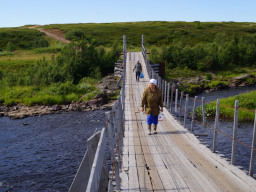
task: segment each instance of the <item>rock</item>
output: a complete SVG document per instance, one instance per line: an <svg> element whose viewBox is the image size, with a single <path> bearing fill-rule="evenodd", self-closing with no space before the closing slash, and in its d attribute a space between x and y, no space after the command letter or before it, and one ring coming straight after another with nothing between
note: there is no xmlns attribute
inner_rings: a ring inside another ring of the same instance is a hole
<svg viewBox="0 0 256 192"><path fill-rule="evenodd" d="M97 88L102 92L105 97L109 97L115 95L117 90L120 88L118 86L117 88L118 77L113 75L108 75L110 76L105 77L97 84Z"/></svg>
<svg viewBox="0 0 256 192"><path fill-rule="evenodd" d="M62 109L63 108L59 105L53 105L51 110L53 111L57 111Z"/></svg>
<svg viewBox="0 0 256 192"><path fill-rule="evenodd" d="M71 111L77 111L78 107L77 107L76 103L72 102L69 106L68 110Z"/></svg>
<svg viewBox="0 0 256 192"><path fill-rule="evenodd" d="M253 83L250 83L246 80L251 79L255 79L255 76L251 74L242 74L242 75L235 77L229 80L229 87L239 87L237 86L242 87L247 86L253 84L254 84L255 81L254 80L250 81Z"/></svg>

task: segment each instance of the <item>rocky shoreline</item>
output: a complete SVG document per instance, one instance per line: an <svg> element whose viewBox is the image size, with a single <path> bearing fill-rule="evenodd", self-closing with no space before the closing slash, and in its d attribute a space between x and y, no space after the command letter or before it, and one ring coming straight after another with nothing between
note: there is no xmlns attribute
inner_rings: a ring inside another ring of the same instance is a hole
<svg viewBox="0 0 256 192"><path fill-rule="evenodd" d="M179 78L176 80L171 80L170 83L175 85L175 88L179 88L178 89L182 87L188 88L187 84L194 85L196 85L191 87L190 95L195 95L199 94L203 92L210 92L227 89L239 87L245 87L254 86L256 83L256 78L254 75L250 74L242 74L242 75L235 77L234 77L227 79L220 80L220 83L216 84L216 85L211 87L206 85L210 83L210 80L205 80L205 77L184 78Z"/></svg>
<svg viewBox="0 0 256 192"><path fill-rule="evenodd" d="M97 85L97 87L102 94L100 94L96 96L92 99L88 101L84 102L80 101L78 102L74 102L74 101L69 104L58 105L46 106L39 105L31 106L27 106L19 104L14 106L7 106L1 105L0 108L0 117L7 116L12 119L18 119L35 116L39 116L49 114L54 114L71 111L89 111L101 109L102 110L111 110L112 105L113 105L116 100L108 99L116 94L119 89L116 85L118 81L119 77L114 75L110 75L108 76L103 78Z"/></svg>
<svg viewBox="0 0 256 192"><path fill-rule="evenodd" d="M0 106L0 117L7 116L12 119L18 119L35 116L39 116L49 114L54 114L71 111L90 111L99 109L104 110L110 110L115 100L113 100L106 104L105 103L103 98L95 98L91 100L86 102L72 102L71 104L65 105L42 106L40 105L31 106L31 107L23 105L17 105L9 107L4 106Z"/></svg>

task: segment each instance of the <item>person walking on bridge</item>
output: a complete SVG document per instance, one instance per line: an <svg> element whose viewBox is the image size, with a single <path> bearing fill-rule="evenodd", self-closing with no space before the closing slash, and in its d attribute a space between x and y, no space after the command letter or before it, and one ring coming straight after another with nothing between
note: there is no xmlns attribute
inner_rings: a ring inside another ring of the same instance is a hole
<svg viewBox="0 0 256 192"><path fill-rule="evenodd" d="M140 77L142 70L142 66L140 62L139 61L138 59L137 62L134 67L133 69L133 73L135 70L136 74L136 81L139 82Z"/></svg>
<svg viewBox="0 0 256 192"><path fill-rule="evenodd" d="M142 97L141 106L141 111L144 112L144 108L145 108L145 112L147 116L148 132L149 136L151 133L151 126L153 123L154 134L157 134L157 132L158 116L160 111L163 112L163 107L162 92L157 86L157 80L153 79L151 79L149 83L149 86L145 89Z"/></svg>

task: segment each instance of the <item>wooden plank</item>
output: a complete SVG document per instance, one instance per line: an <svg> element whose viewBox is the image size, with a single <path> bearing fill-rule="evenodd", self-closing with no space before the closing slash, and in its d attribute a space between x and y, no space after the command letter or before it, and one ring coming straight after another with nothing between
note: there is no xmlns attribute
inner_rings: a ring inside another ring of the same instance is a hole
<svg viewBox="0 0 256 192"><path fill-rule="evenodd" d="M160 191L164 189L161 179L157 170L157 168L152 157L152 155L150 151L149 146L147 142L146 137L147 131L145 134L142 121L145 121L145 117L144 119L141 113L135 114L138 121L138 124L137 122L139 133L138 131L141 141L141 143L145 159L145 164L147 167L149 174L150 175L153 188L156 191ZM144 89L143 84L142 82L140 85L139 83L139 91L137 92L135 100L137 105L140 105L142 93Z"/></svg>
<svg viewBox="0 0 256 192"><path fill-rule="evenodd" d="M140 185L140 189L143 191L153 190L152 189L152 187L149 175L145 165L144 153L141 146L141 139L139 135L138 124L138 120L140 119L137 119L135 114L134 105L133 105L131 111L133 119L136 119L136 121L133 121L134 133L134 141L136 153L136 157L138 169ZM134 100L135 100L134 96L133 99Z"/></svg>
<svg viewBox="0 0 256 192"><path fill-rule="evenodd" d="M125 121L128 121L129 123L129 162L128 181L128 190L131 191L140 191L139 181L137 169L137 165L135 157L135 153L133 135L133 130L134 132L132 125L131 105L131 104L127 102L126 107L128 110L126 115L125 116ZM128 66L130 66L130 63L127 62L127 75L128 74L130 73L130 69ZM131 83L131 78L127 78L127 81L128 85L132 84ZM131 101L131 95L129 94L127 98L129 101L130 103ZM131 93L131 87L129 86L129 88L126 90L129 90L129 93ZM132 54L128 55L131 56L131 55Z"/></svg>
<svg viewBox="0 0 256 192"><path fill-rule="evenodd" d="M142 126L142 122L138 123L138 131L144 156L145 164L146 168L148 172L148 174L151 179L151 184L154 191L159 191L164 189L162 182L158 173L154 162L151 156L150 150L149 149L148 144L145 138L145 134ZM141 120L141 118L139 114L137 114L137 119L141 121Z"/></svg>
<svg viewBox="0 0 256 192"><path fill-rule="evenodd" d="M178 134L172 134L168 136L166 134L165 137L165 141L169 146L173 146L172 148L173 152L169 156L170 161L171 159L180 163L175 168L178 172L179 170L179 174L187 184L189 187L191 191L204 191L207 189L207 191L215 191L219 188L213 183L215 182L209 182L209 181L203 174L198 171L198 167L189 160L188 159L187 155L182 152L181 151L177 144L172 140L175 139L179 139L180 135ZM163 127L160 126L160 129L165 128L170 127L169 121L165 121ZM168 132L172 132L168 129L163 129L163 131ZM190 153L193 153L196 152L191 150ZM184 145L188 145L185 142ZM206 185L207 187L206 189L205 187ZM169 138L171 137L172 139Z"/></svg>
<svg viewBox="0 0 256 192"><path fill-rule="evenodd" d="M162 157L163 157L163 153L162 149L159 145L154 142L155 138L155 135L148 135L146 137L150 152L156 168L160 177L162 184L167 191L169 190L172 191L177 191L176 188L176 186L173 180L167 169ZM147 124L143 122L144 132L146 132L147 128Z"/></svg>
<svg viewBox="0 0 256 192"><path fill-rule="evenodd" d="M135 130L134 133L134 142L136 155L137 167L138 172L139 176L140 190L145 191L151 191L152 189L152 187L149 176L148 175L147 170L145 166L144 157L143 157L144 155L141 146L140 140L137 129L137 123L135 122L133 122L133 126Z"/></svg>
<svg viewBox="0 0 256 192"><path fill-rule="evenodd" d="M217 189L211 185L207 179L204 179L204 176L200 174L195 166L188 159L184 154L180 152L180 150L177 146L172 140L173 137L177 137L179 135L177 134L162 134L162 138L160 139L159 140L160 144L164 149L167 159L166 159L169 164L173 165L172 168L173 173L178 177L180 176L182 179L184 181L191 191L204 191L202 187L199 186L203 186L207 184L208 188L206 189L209 191L214 191ZM162 124L162 121L159 126L159 130L164 133L169 133L171 132L167 130L169 129L164 129L169 125L165 120ZM182 182L181 180L178 182Z"/></svg>
<svg viewBox="0 0 256 192"><path fill-rule="evenodd" d="M158 150L156 145L153 143L152 136L148 136L147 133L147 129L146 118L145 114L141 113L137 115L140 116L140 126L141 134L144 135L144 140L142 140L143 144L142 143L143 149L144 151L145 149L145 157L150 174L152 178L152 183L154 190L159 191L178 191L176 187L165 166L159 154L162 152ZM136 102L139 107L141 101L141 97L144 90L148 85L148 77L149 76L145 75L144 81L138 85L139 87L140 88L135 90L139 90L136 95ZM142 61L142 65L144 64Z"/></svg>

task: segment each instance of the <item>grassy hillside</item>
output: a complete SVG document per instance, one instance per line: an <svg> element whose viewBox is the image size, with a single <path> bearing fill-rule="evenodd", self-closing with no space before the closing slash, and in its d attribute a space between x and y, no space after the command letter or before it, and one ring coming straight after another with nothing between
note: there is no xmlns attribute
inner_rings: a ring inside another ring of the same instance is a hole
<svg viewBox="0 0 256 192"><path fill-rule="evenodd" d="M39 104L48 105L66 103L73 101L85 101L100 93L96 88L95 84L99 81L101 77L113 71L114 66L114 62L118 59L120 51L118 47L114 45L107 48L102 47L98 42L89 38L82 36L69 44L62 43L42 33L35 29L22 28L0 28L0 35L1 39L0 44L0 103L8 106L18 104L32 105Z"/></svg>
<svg viewBox="0 0 256 192"><path fill-rule="evenodd" d="M90 36L96 39L105 46L109 46L116 40L120 42L122 41L122 36L127 34L127 43L130 48L136 47L140 47L141 41L141 35L145 35L146 46L160 46L169 45L174 42L184 41L189 44L192 44L204 42L212 42L215 37L216 33L224 33L229 36L234 34L241 35L248 34L252 34L256 32L256 23L247 23L225 22L177 22L155 21L151 22L134 22L112 23L108 23L98 24L94 23L80 24L54 24L43 26L43 28L57 28L62 30L66 33L73 29L80 29L84 31L86 35Z"/></svg>
<svg viewBox="0 0 256 192"><path fill-rule="evenodd" d="M42 26L37 26L45 29L58 29L62 31L68 39L75 35L79 41L68 46L34 29L28 29L27 26L16 28L0 28L0 86L1 92L0 103L14 104L21 102L32 105L38 103L44 103L45 97L49 93L45 90L53 90L59 86L61 90L56 92L56 98L50 100L50 104L74 100L78 100L83 93L79 87L80 80L86 77L100 77L109 73L113 68L114 60L118 58L118 53L121 52L123 35L127 36L128 51L141 51L141 35L144 35L146 47L150 52L150 59L154 62L165 62L166 66L166 79L184 77L205 76L206 81L200 88L208 87L213 88L228 80L228 76L237 76L245 72L256 73L253 69L256 63L256 23L236 22L181 22L150 21L148 22L130 22L116 23L54 24ZM197 85L184 84L181 88L188 92L192 92L198 89ZM38 100L32 98L39 93L41 94ZM11 90L16 90L15 94L6 94ZM61 99L57 99L58 94L62 94ZM83 39L80 43L79 37ZM85 89L88 91L95 89Z"/></svg>

